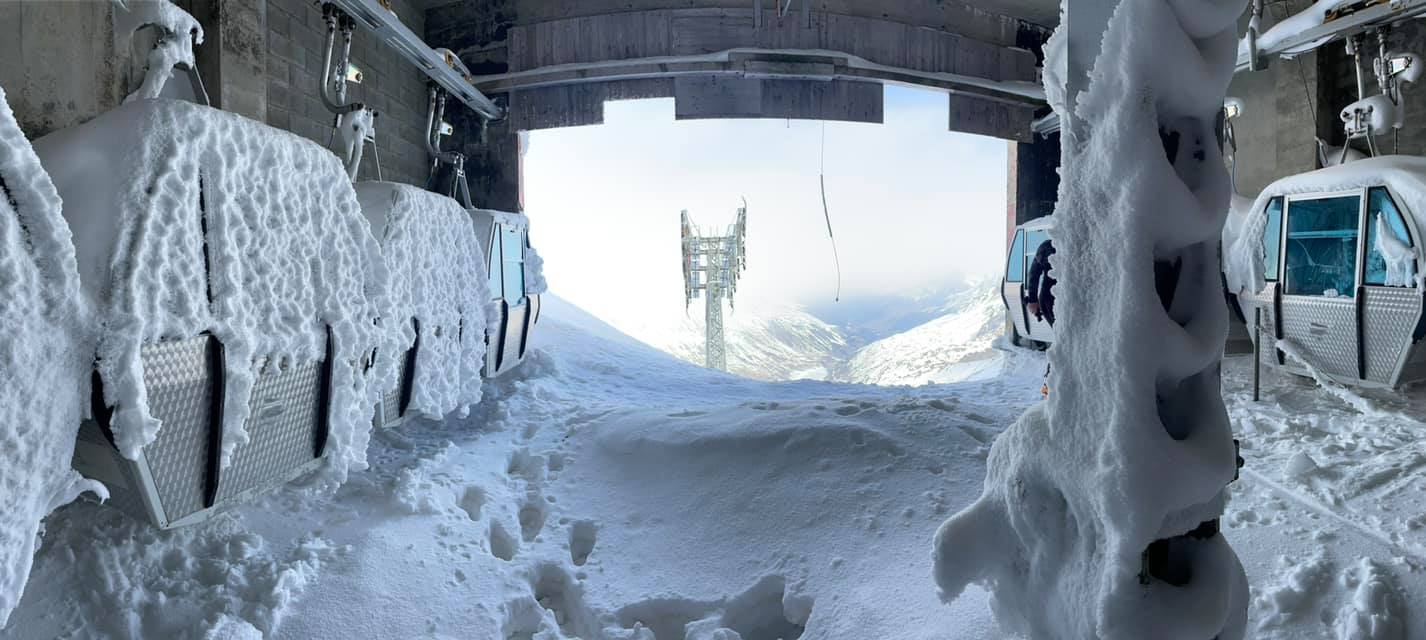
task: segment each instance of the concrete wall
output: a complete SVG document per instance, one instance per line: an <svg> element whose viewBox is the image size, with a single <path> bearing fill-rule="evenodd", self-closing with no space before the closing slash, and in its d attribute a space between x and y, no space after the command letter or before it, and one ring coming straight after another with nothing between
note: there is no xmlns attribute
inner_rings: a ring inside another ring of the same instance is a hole
<svg viewBox="0 0 1426 640"><path fill-rule="evenodd" d="M326 29L319 9L309 0L178 0L177 4L197 17L205 27L206 41L196 49L199 67L214 105L327 144L333 119L316 97ZM0 1L0 81L24 131L32 138L84 122L120 104L125 94L143 79L143 56L114 48L111 2ZM349 97L378 109L377 148L385 179L424 186L429 168L423 141L427 101L425 77L393 51L357 29L351 58L365 73L364 83L349 88ZM425 14L405 0L392 0L401 20L417 34L424 32ZM358 179L376 178L376 158L368 147ZM147 45L140 40L132 49L146 54Z"/></svg>
<svg viewBox="0 0 1426 640"><path fill-rule="evenodd" d="M120 103L128 88L137 84L142 67L128 51L118 51L112 38L111 5L107 2L24 2L0 2L0 83L23 131L33 139L55 130L81 123Z"/></svg>
<svg viewBox="0 0 1426 640"><path fill-rule="evenodd" d="M427 103L425 76L403 58L358 28L352 48L352 62L365 73L362 85L349 85L348 98L368 104L379 112L376 124L377 151L385 179L424 186L430 166L423 142ZM325 28L320 9L308 0L267 0L267 123L326 144L331 132L332 116L322 105L317 94L325 41ZM393 0L392 5L404 24L418 35L425 31L425 14L405 0ZM376 180L376 159L367 148L358 179Z"/></svg>
<svg viewBox="0 0 1426 640"><path fill-rule="evenodd" d="M1233 123L1237 144L1236 183L1240 194L1255 195L1276 179L1318 168L1316 137L1332 145L1340 145L1345 140L1337 113L1346 105L1358 99L1352 61L1339 41L1291 60L1273 59L1266 70L1236 74L1228 93L1245 101L1245 113ZM1399 153L1411 155L1426 155L1426 86L1406 86L1407 121L1399 136ZM1396 27L1389 39L1389 49L1426 53L1426 28L1415 20ZM1305 0L1294 0L1284 5L1270 5L1269 18L1280 19L1286 10L1301 11L1308 4ZM1378 150L1389 154L1398 149L1391 134L1377 137ZM1369 96L1378 90L1367 59L1363 64ZM1375 51L1375 40L1369 40L1368 49ZM1365 152L1365 144L1356 144Z"/></svg>

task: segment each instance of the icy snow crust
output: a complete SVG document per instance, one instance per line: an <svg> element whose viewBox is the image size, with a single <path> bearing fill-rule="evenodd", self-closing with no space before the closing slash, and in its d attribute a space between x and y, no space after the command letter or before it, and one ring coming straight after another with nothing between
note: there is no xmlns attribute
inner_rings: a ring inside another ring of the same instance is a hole
<svg viewBox="0 0 1426 640"><path fill-rule="evenodd" d="M485 359L486 307L490 305L490 292L485 272L487 261L466 211L453 199L407 185L383 182L361 182L355 186L360 205L378 239L389 274L391 303L398 312L382 323L391 334L386 353L401 357L417 338L410 317L419 319L421 334L409 408L436 420L456 410L463 416L481 399L481 366Z"/></svg>
<svg viewBox="0 0 1426 640"><path fill-rule="evenodd" d="M989 587L1002 628L1034 638L1241 638L1249 597L1242 567L1222 537L1177 539L1175 553L1191 568L1191 580L1180 588L1156 579L1140 584L1141 555L1153 541L1181 535L1222 513L1235 461L1228 420L1219 395L1219 360L1228 319L1218 284L1217 247L1230 190L1212 127L1232 71L1235 23L1243 3L1141 1L1120 3L1109 22L1087 91L1079 95L1071 121L1055 227L1057 290L1060 307L1048 402L1032 409L997 439L991 451L983 497L943 525L934 542L935 576L945 599L955 599L969 583ZM1154 260L1182 264L1171 305L1162 304L1155 288ZM1161 135L1173 134L1177 148L1171 165Z"/></svg>
<svg viewBox="0 0 1426 640"><path fill-rule="evenodd" d="M70 466L82 406L88 392L86 371L92 356L92 343L85 329L93 310L80 296L74 248L61 216L61 200L19 127L0 88L0 328L0 471L0 628L4 627L26 584L44 516L88 490L107 497L101 484L83 479Z"/></svg>
<svg viewBox="0 0 1426 640"><path fill-rule="evenodd" d="M1262 258L1262 236L1267 220L1264 207L1271 198L1299 194L1347 190L1384 185L1388 187L1397 206L1414 224L1415 230L1426 229L1426 208L1415 205L1426 201L1426 157L1398 155L1389 155L1365 159L1286 177L1272 183L1258 195L1239 223L1225 226L1222 238L1224 248L1225 270L1230 292L1259 292L1265 285ZM1419 282L1420 274L1416 274L1409 262L1415 256L1400 252L1404 245L1382 247L1384 256L1398 256L1398 262L1388 264L1389 274L1403 283ZM1389 233L1378 236L1391 238L1383 242L1389 243L1395 238Z"/></svg>
<svg viewBox="0 0 1426 640"><path fill-rule="evenodd" d="M44 137L35 146L65 200L64 214L74 234L83 289L99 313L97 368L104 382L105 402L116 408L112 419L116 444L123 455L133 459L161 428L148 406L139 351L141 344L213 333L226 347L226 378L222 456L224 466L248 439L245 427L254 378L253 363L263 357L309 362L323 359L327 327L331 328L335 349L327 460L331 479L339 482L350 468L363 468L371 414L381 383L394 379L394 372L358 375L360 357L384 339L374 321L387 309L387 273L344 170L335 156L309 141L232 114L180 101L146 100L126 104L83 125Z"/></svg>

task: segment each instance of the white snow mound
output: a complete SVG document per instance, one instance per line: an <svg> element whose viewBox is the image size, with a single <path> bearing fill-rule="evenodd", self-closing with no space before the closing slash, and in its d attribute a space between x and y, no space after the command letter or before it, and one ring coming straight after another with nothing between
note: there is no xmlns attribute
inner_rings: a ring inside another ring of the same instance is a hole
<svg viewBox="0 0 1426 640"><path fill-rule="evenodd" d="M60 198L19 127L0 88L0 328L0 471L0 628L4 627L26 584L43 520L49 512L87 490L107 497L101 484L83 479L69 466L88 388L86 371L93 354L87 326L92 311L81 299L73 245L62 218Z"/></svg>

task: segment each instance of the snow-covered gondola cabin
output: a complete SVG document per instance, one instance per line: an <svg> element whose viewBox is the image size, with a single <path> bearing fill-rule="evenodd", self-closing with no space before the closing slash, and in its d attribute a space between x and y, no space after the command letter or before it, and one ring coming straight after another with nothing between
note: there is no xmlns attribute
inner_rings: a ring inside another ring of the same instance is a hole
<svg viewBox="0 0 1426 640"><path fill-rule="evenodd" d="M488 259L490 293L499 314L490 319L484 372L487 378L494 378L511 370L524 359L528 351L530 335L538 321L540 313L540 295L545 290L540 260L531 248L528 239L528 218L522 214L471 208L469 213Z"/></svg>
<svg viewBox="0 0 1426 640"><path fill-rule="evenodd" d="M376 323L387 294L386 272L372 257L380 255L339 159L313 142L233 114L186 102L159 99L131 101L82 125L38 139L35 148L63 200L63 212L75 239L81 289L96 308L92 417L81 426L74 459L76 470L109 486L112 503L165 529L194 523L319 467L340 481L349 468L363 466L375 390L359 372L384 337Z"/></svg>
<svg viewBox="0 0 1426 640"><path fill-rule="evenodd" d="M1266 187L1247 211L1231 213L1224 234L1225 274L1254 339L1267 341L1259 350L1264 363L1306 376L1310 367L1338 382L1389 387L1426 378L1426 351L1419 342L1426 333L1420 267L1424 258L1421 234L1426 207L1426 157L1381 156L1283 178ZM1254 310L1262 310L1259 331L1253 331Z"/></svg>
<svg viewBox="0 0 1426 640"><path fill-rule="evenodd" d="M355 187L362 208L379 243L389 273L392 317L381 319L392 343L387 352L395 356L396 379L387 384L375 414L374 425L389 427L397 425L412 411L436 420L454 411L466 411L481 400L481 368L485 361L486 309L491 297L487 282L485 253L464 207L449 197L407 185L387 182L358 182Z"/></svg>
<svg viewBox="0 0 1426 640"><path fill-rule="evenodd" d="M1030 221L1018 226L1011 242L1001 289L1002 296L1011 324L1011 342L1017 346L1025 346L1031 343L1048 344L1054 340L1053 328L1042 318L1030 313L1027 308L1026 297L1030 266L1036 252L1042 244L1049 241L1051 232L1054 227L1054 217L1048 216Z"/></svg>

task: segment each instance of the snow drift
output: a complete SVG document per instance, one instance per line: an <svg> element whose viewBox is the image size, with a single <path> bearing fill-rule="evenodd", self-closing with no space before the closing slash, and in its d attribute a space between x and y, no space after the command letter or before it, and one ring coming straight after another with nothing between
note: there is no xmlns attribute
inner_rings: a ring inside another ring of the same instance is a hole
<svg viewBox="0 0 1426 640"><path fill-rule="evenodd" d="M323 359L328 327L334 340L328 466L335 482L344 479L349 469L363 467L376 390L369 382L390 375L358 376L361 358L384 339L375 321L386 307L387 275L345 172L335 156L308 140L225 112L180 101L142 100L123 105L84 124L37 140L36 150L65 200L64 214L75 237L83 293L98 309L97 350L105 403L115 408L112 422L116 447L131 460L161 429L147 402L139 350L142 344L212 333L225 347L226 392L223 416L222 464L228 466L236 449L249 441L245 428L255 376L252 364L258 360L312 362Z"/></svg>
<svg viewBox="0 0 1426 640"><path fill-rule="evenodd" d="M1220 357L1227 324L1216 253L1230 191L1213 127L1233 68L1235 25L1243 3L1121 1L1109 20L1087 91L1079 95L1068 127L1055 237L1058 253L1053 258L1060 308L1048 402L1030 410L992 446L983 497L942 525L934 540L935 576L945 599L956 598L969 583L984 584L994 593L993 607L1003 628L1037 638L1241 638L1245 629L1248 593L1243 569L1216 527L1234 471L1234 447L1220 391Z"/></svg>
<svg viewBox="0 0 1426 640"><path fill-rule="evenodd" d="M87 387L86 371L92 356L92 345L85 329L92 310L80 296L74 250L68 230L62 219L60 198L19 127L0 88L0 328L0 429L0 629L4 626L28 579L43 517L88 489L105 496L102 485L82 478L69 466Z"/></svg>
<svg viewBox="0 0 1426 640"><path fill-rule="evenodd" d="M436 420L456 410L463 416L481 399L481 365L485 360L486 308L492 298L485 273L486 259L466 210L450 198L407 185L384 182L365 182L356 184L358 200L379 242L389 274L391 304L398 312L382 323L390 333L384 358L402 354L419 340L409 408ZM410 318L419 320L419 338ZM388 380L385 389L396 382Z"/></svg>

